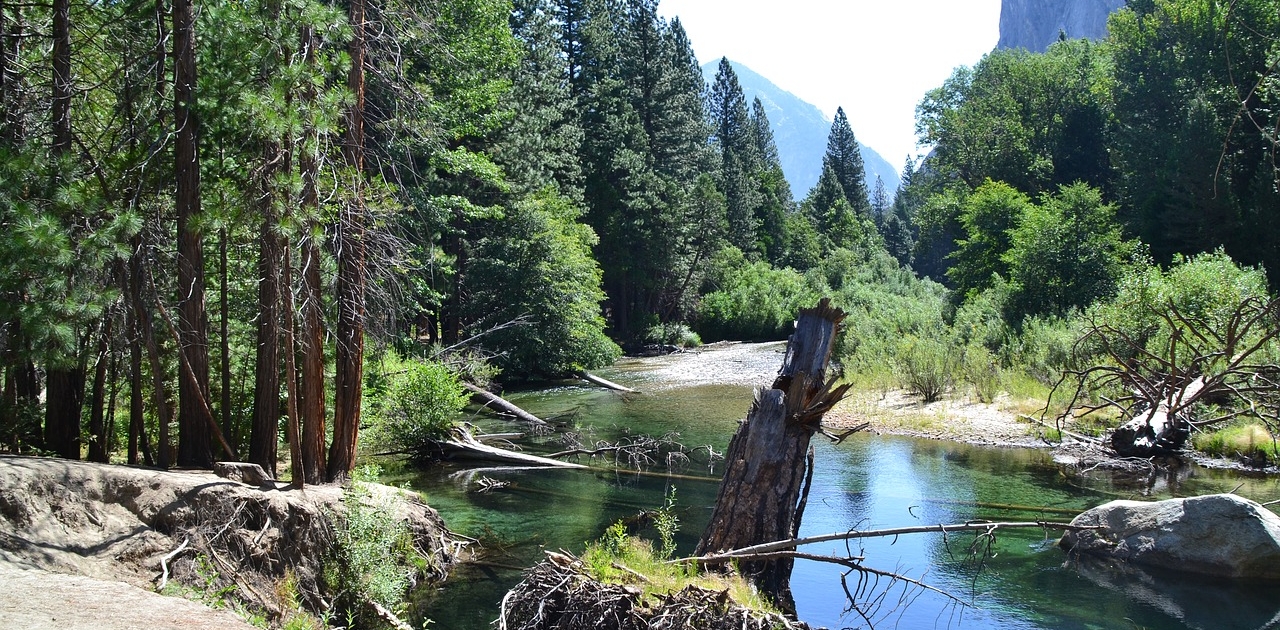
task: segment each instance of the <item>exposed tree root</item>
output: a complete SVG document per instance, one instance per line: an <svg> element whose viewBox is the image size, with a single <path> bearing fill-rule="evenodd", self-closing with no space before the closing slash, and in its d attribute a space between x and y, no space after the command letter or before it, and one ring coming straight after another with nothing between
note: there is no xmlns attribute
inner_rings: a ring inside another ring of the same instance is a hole
<svg viewBox="0 0 1280 630"><path fill-rule="evenodd" d="M668 630L694 628L701 630L807 630L809 626L778 614L747 609L730 600L727 591L715 591L691 585L677 592L657 596L656 601L643 601L640 589L632 586L602 583L583 574L572 558L559 554L550 555L552 559L539 564L529 571L525 579L504 596L497 625L498 630Z"/></svg>

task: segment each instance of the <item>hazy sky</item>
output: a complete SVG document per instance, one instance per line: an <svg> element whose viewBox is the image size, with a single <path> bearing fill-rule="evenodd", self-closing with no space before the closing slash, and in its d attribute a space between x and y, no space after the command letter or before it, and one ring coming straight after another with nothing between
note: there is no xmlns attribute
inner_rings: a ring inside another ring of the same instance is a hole
<svg viewBox="0 0 1280 630"><path fill-rule="evenodd" d="M726 56L767 77L782 88L819 107L829 119L838 106L843 107L858 140L876 150L891 163L899 167L907 155L915 155L914 108L926 91L942 84L956 66L974 64L998 42L999 0L661 0L658 12L669 18L679 16L690 38L699 61L703 64Z"/></svg>

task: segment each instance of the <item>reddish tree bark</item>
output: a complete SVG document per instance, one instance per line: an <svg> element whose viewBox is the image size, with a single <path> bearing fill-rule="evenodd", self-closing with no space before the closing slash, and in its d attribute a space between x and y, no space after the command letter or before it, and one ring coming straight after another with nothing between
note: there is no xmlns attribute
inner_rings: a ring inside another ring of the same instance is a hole
<svg viewBox="0 0 1280 630"><path fill-rule="evenodd" d="M208 342L202 234L198 222L202 213L200 195L199 124L195 113L196 95L195 16L193 0L174 0L172 8L173 39L174 141L177 229L178 332L181 356L180 369L190 370L190 379L179 374L178 465L207 468L213 465L212 438L204 416L208 414L209 386Z"/></svg>
<svg viewBox="0 0 1280 630"><path fill-rule="evenodd" d="M352 177L353 187L352 196L338 223L337 243L338 257L337 300L338 310L336 359L334 436L330 451L328 478L335 480L344 478L354 469L361 410L362 395L366 276L365 213L363 172L364 154L365 63L367 43L366 0L352 0L350 6L350 22L353 30L349 48L351 63L348 76L348 87L353 96L353 102L347 113L343 152Z"/></svg>

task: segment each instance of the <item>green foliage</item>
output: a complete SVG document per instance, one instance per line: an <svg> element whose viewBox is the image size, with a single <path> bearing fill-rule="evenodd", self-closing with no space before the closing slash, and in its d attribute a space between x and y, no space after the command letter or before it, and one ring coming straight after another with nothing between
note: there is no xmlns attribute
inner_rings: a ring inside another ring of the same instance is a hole
<svg viewBox="0 0 1280 630"><path fill-rule="evenodd" d="M956 298L962 300L992 285L993 277L1006 279L1009 275L1008 265L1003 256L1011 248L1012 233L1032 205L1028 197L1007 184L987 180L964 200L958 220L966 236L955 242L956 250L948 256L954 263L945 273L954 285Z"/></svg>
<svg viewBox="0 0 1280 630"><path fill-rule="evenodd" d="M815 286L799 273L789 269L774 269L764 262L748 262L742 252L734 248L726 248L717 254L712 261L708 282L713 290L705 294L697 309L695 328L704 340L713 341L726 339L745 340L768 340L784 338L800 309L816 304L822 293L821 286Z"/></svg>
<svg viewBox="0 0 1280 630"><path fill-rule="evenodd" d="M1203 321L1218 330L1225 329L1229 318L1238 305L1250 298L1265 299L1268 295L1266 274L1262 269L1240 266L1221 250L1178 260L1167 271L1149 263L1137 266L1123 277L1116 296L1109 301L1098 304L1089 314L1099 322L1113 327L1148 351L1160 354L1168 350L1170 335L1193 332L1175 329L1159 314L1171 307L1191 319Z"/></svg>
<svg viewBox="0 0 1280 630"><path fill-rule="evenodd" d="M528 377L557 376L611 364L622 352L603 332L605 322L600 313L600 303L604 298L599 267L591 255L591 246L597 241L591 228L576 222L580 211L571 201L548 190L513 205L490 229L490 234L478 242L468 277L468 314L477 333L522 318L528 319L520 325L493 330L478 340L479 344L496 352L496 362L508 375Z"/></svg>
<svg viewBox="0 0 1280 630"><path fill-rule="evenodd" d="M457 415L469 400L469 395L461 385L456 373L442 363L413 358L403 359L389 353L369 376L366 391L369 428L361 433L360 438L376 448L412 450L422 447L430 441L446 437Z"/></svg>
<svg viewBox="0 0 1280 630"><path fill-rule="evenodd" d="M1103 203L1099 191L1084 184L1063 186L1056 195L1045 197L1039 206L1032 206L1024 213L1022 222L1011 232L1011 247L1003 259L1009 268L1010 292L1007 317L1016 322L1029 315L1064 314L1074 309L1078 310L1114 294L1125 265L1135 248L1135 244L1122 239L1119 225L1114 221L1115 206Z"/></svg>
<svg viewBox="0 0 1280 630"><path fill-rule="evenodd" d="M398 497L391 493L374 493L357 481L345 492L343 500L344 510L335 529L331 557L324 568L327 585L338 595L340 607L354 612L358 618L365 613L367 601L377 603L392 611L402 608L407 591L412 584L423 561L414 546L406 522L396 517Z"/></svg>
<svg viewBox="0 0 1280 630"><path fill-rule="evenodd" d="M965 383L971 386L974 394L981 402L988 403L993 402L1001 389L1001 371L997 357L984 346L975 344L962 347L961 351L960 372Z"/></svg>
<svg viewBox="0 0 1280 630"><path fill-rule="evenodd" d="M909 336L901 340L896 356L897 369L905 387L914 393L920 395L926 403L936 401L949 390L960 365L960 352L944 338Z"/></svg>
<svg viewBox="0 0 1280 630"><path fill-rule="evenodd" d="M649 344L660 345L671 345L682 348L694 348L703 344L698 334L682 323L658 323L648 328L644 337L644 341Z"/></svg>
<svg viewBox="0 0 1280 630"><path fill-rule="evenodd" d="M658 556L663 559L670 559L676 550L674 537L679 530L679 520L675 510L676 502L676 486L670 486L664 500L662 507L652 512L653 525L659 536L659 542L661 546L658 552Z"/></svg>
<svg viewBox="0 0 1280 630"><path fill-rule="evenodd" d="M1022 50L997 50L987 55L972 68L960 67L941 87L929 92L917 108L917 132L923 144L936 145L929 168L957 179L972 190L988 180L1001 181L1032 197L1080 181L1102 189L1108 186L1110 167L1105 147L1111 111L1109 61L1106 46L1080 39L1056 44L1045 53L1035 54Z"/></svg>

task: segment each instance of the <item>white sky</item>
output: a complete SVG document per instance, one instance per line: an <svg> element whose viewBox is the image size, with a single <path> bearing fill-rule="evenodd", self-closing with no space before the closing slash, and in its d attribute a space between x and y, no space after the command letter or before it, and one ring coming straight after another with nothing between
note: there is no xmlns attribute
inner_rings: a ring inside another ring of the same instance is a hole
<svg viewBox="0 0 1280 630"><path fill-rule="evenodd" d="M956 66L974 64L997 45L1000 0L782 0L661 0L658 12L668 18L679 17L702 64L727 56L768 78L778 86L815 105L830 119L839 105L843 107L859 142L876 150L892 164L899 167L907 156L918 154L914 129L914 107L928 90L940 86Z"/></svg>

